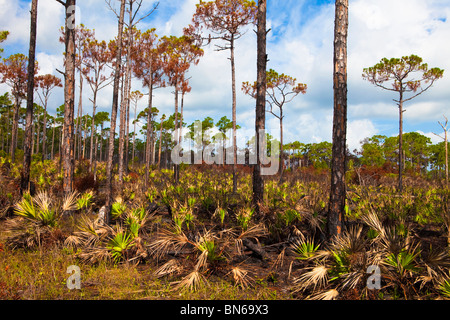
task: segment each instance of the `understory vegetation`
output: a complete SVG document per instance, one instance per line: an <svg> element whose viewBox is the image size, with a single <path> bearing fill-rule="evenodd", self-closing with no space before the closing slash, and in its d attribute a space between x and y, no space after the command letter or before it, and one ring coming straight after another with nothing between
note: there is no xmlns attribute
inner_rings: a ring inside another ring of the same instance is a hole
<svg viewBox="0 0 450 320"><path fill-rule="evenodd" d="M403 194L396 193L396 176L380 175L375 180L369 172L354 169L349 171L346 212L346 230L339 239L331 243L326 240L325 231L329 184L328 173L311 168L303 168L284 173L282 182L278 177L268 177L265 182L265 199L262 205L263 217L257 221L251 197L251 174L246 166L238 168L238 191L234 194L232 175L227 167L190 166L182 168L179 183L174 185L172 170L151 170L149 188L144 188L142 168L137 167L126 176L123 190L114 190L115 201L112 207L111 224L105 224L100 213L105 202L101 162L95 182L82 161L77 164L75 184L76 190L71 196L63 197L58 161L35 162L32 167L33 192L21 196L17 188L19 168L3 159L1 167L0 220L0 299L372 299L450 299L450 259L448 245L449 207L449 190L441 181L424 179L420 176L406 176ZM77 265L81 270L81 290L69 290L66 285L67 267ZM381 272L380 288L371 289L367 286L375 266Z"/></svg>

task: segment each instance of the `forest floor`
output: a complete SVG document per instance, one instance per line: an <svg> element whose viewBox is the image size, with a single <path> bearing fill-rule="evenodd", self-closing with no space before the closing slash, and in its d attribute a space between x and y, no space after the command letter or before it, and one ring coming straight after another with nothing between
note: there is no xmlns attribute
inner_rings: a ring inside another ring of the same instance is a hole
<svg viewBox="0 0 450 320"><path fill-rule="evenodd" d="M37 192L34 197L22 198L14 187L17 179L12 170L0 171L5 188L0 193L1 208L0 213L0 299L103 300L117 299L136 300L247 300L337 299L344 300L441 299L450 297L450 257L447 243L449 192L440 182L413 177L405 178L405 193L399 197L393 186L396 176L349 176L348 199L346 210L347 231L340 242L328 243L324 234L328 196L328 174L321 172L287 172L282 183L273 178L266 181L266 199L261 220L256 222L251 205L251 175L244 171L240 172L238 194L232 194L230 175L219 170L184 169L179 185L173 185L170 170L152 171L152 185L143 193L139 170L127 176L122 191L116 190L115 215L111 227L98 224L98 213L104 202L102 183L93 182L92 177L81 168L77 170L77 208L67 215L60 214L62 198L59 178L54 171L43 168L44 178L36 176ZM368 266L379 265L381 272L380 288L368 289ZM68 266L80 267L81 289L68 289ZM85 205L81 205L80 199L91 193ZM18 205L30 204L29 209L20 211ZM43 220L44 212L53 213ZM101 164L98 177L102 180Z"/></svg>

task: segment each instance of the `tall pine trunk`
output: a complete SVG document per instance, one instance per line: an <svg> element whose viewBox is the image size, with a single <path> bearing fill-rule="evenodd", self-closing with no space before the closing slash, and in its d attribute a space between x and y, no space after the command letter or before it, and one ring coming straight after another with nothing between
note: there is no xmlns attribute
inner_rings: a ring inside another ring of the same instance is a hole
<svg viewBox="0 0 450 320"><path fill-rule="evenodd" d="M93 97L93 107L92 120L91 127L90 146L90 171L93 172L96 154L94 150L94 137L96 133L96 131L95 118L96 114L97 88L94 92Z"/></svg>
<svg viewBox="0 0 450 320"><path fill-rule="evenodd" d="M107 173L106 196L106 223L110 224L111 218L111 207L113 198L112 189L112 177L114 148L115 132L116 123L117 117L117 113L119 98L118 94L119 92L119 87L121 67L122 46L123 28L124 20L125 4L126 0L121 0L121 4L119 20L118 25L118 33L117 42L118 46L116 56L116 61L114 78L113 93L112 109L111 116L111 122L109 140L108 153L106 175Z"/></svg>
<svg viewBox="0 0 450 320"><path fill-rule="evenodd" d="M398 189L399 193L403 193L403 172L404 164L403 143L403 112L404 114L403 105L403 93L404 92L400 91L399 114L399 152L398 156L399 162L399 166L398 171L399 169L398 182Z"/></svg>
<svg viewBox="0 0 450 320"><path fill-rule="evenodd" d="M232 132L233 138L232 136L233 154L233 193L237 192L237 172L236 168L237 162L237 146L236 127L237 129L236 122L236 82L235 59L234 34L231 36L230 45L231 56L230 59L231 63L232 81Z"/></svg>
<svg viewBox="0 0 450 320"><path fill-rule="evenodd" d="M22 171L20 188L22 192L28 189L29 191L31 158L31 154L33 115L34 87L35 52L36 48L37 19L37 14L38 0L32 0L31 9L30 39L28 62L27 97L26 122L25 134L23 167Z"/></svg>
<svg viewBox="0 0 450 320"><path fill-rule="evenodd" d="M75 93L75 11L76 0L66 0L66 16L65 39L66 54L65 61L65 84L64 89L65 101L64 124L64 139L62 155L63 153L63 169L64 173L63 180L63 189L66 196L72 192L73 188L74 162L74 115Z"/></svg>
<svg viewBox="0 0 450 320"><path fill-rule="evenodd" d="M343 233L346 192L345 178L346 164L346 145L347 123L347 46L348 24L348 0L336 0L335 17L334 56L334 109L333 132L333 141L331 171L331 185L329 207L327 225L328 238L338 237Z"/></svg>
<svg viewBox="0 0 450 320"><path fill-rule="evenodd" d="M47 148L47 102L48 102L46 97L46 99L44 105L43 125L43 131L42 150L42 161L46 160Z"/></svg>
<svg viewBox="0 0 450 320"><path fill-rule="evenodd" d="M16 94L13 112L13 119L12 128L11 141L10 150L11 162L14 163L15 161L15 151L17 147L18 126L19 120L19 113L21 101L21 98L17 95Z"/></svg>
<svg viewBox="0 0 450 320"><path fill-rule="evenodd" d="M146 189L148 188L149 184L149 174L151 158L151 149L150 145L151 143L152 123L152 111L151 113L152 106L153 86L152 81L149 86L149 94L148 107L149 111L147 115L147 126L146 139L145 160L145 185Z"/></svg>
<svg viewBox="0 0 450 320"><path fill-rule="evenodd" d="M265 117L266 73L267 58L266 51L266 0L259 0L258 3L257 26L257 86L256 109L255 127L256 147L256 156L257 162L253 169L253 176L252 180L253 184L253 204L256 209L256 213L259 217L260 213L259 206L262 202L264 197L264 182L261 173L261 168L260 147L263 141L260 141L260 131L265 129Z"/></svg>

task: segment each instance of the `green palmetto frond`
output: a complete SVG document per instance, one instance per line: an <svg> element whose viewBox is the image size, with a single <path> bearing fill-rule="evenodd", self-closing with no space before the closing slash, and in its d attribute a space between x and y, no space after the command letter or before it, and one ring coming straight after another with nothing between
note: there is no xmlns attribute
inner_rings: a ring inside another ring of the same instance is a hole
<svg viewBox="0 0 450 320"><path fill-rule="evenodd" d="M46 192L39 192L33 199L29 194L25 194L20 202L16 204L15 209L15 214L23 217L27 219L36 223L39 223L45 226L55 227L57 225L57 221L59 217L59 213L51 205L51 200Z"/></svg>
<svg viewBox="0 0 450 320"><path fill-rule="evenodd" d="M305 240L298 240L291 244L291 249L298 255L295 259L305 260L309 259L314 256L315 252L319 249L320 245L321 244L315 245L315 244L313 239L309 239Z"/></svg>
<svg viewBox="0 0 450 320"><path fill-rule="evenodd" d="M132 235L127 233L127 232L121 230L110 240L107 246L107 249L109 249L113 258L113 259L116 263L124 259L125 259L125 251L133 246L133 242Z"/></svg>
<svg viewBox="0 0 450 320"><path fill-rule="evenodd" d="M438 289L442 295L443 295L447 298L450 298L450 279L442 279L438 286Z"/></svg>
<svg viewBox="0 0 450 320"><path fill-rule="evenodd" d="M403 250L398 253L390 253L386 258L384 262L387 265L394 268L394 269L401 278L407 275L407 273L411 273L418 272L419 268L416 259L420 253L420 251L416 252L414 248L413 250L409 251Z"/></svg>
<svg viewBox="0 0 450 320"><path fill-rule="evenodd" d="M77 203L77 209L79 210L87 208L92 204L93 195L94 195L92 190L89 191L84 193L78 198Z"/></svg>
<svg viewBox="0 0 450 320"><path fill-rule="evenodd" d="M23 217L30 220L36 220L38 215L38 212L34 205L33 200L29 194L25 194L22 200L15 205L15 214Z"/></svg>
<svg viewBox="0 0 450 320"><path fill-rule="evenodd" d="M111 211L111 215L114 220L119 219L126 210L127 208L122 199L120 198L119 198L112 204Z"/></svg>

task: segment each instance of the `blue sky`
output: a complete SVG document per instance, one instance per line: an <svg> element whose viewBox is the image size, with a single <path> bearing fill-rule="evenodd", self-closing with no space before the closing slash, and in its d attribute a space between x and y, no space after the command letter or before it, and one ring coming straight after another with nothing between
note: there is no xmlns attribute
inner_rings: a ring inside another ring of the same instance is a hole
<svg viewBox="0 0 450 320"><path fill-rule="evenodd" d="M395 135L398 131L398 111L393 100L396 96L373 86L361 78L362 68L374 65L383 57L399 57L413 53L423 57L430 67L441 67L450 73L450 20L450 5L448 0L378 0L350 0L349 59L349 74L348 143L351 150L359 147L359 141L374 134ZM269 68L291 75L301 82L309 85L307 94L298 97L285 107L285 141L318 142L331 139L333 96L332 76L334 1L318 0L268 0L268 25L272 30L268 36ZM192 91L185 99L186 123L209 116L217 120L224 115L231 117L231 75L228 52L216 52L212 46L205 49L205 55L197 66L190 70ZM439 141L431 132L442 132L437 122L445 114L449 117L450 87L450 75L445 73L444 78L437 82L429 91L406 105L404 132L418 131L430 137L435 142ZM51 73L57 75L56 68L62 68L62 57L63 45L58 42L59 30L64 18L62 6L53 0L41 0L39 6L37 59L41 68L40 73ZM250 27L246 34L238 41L236 54L238 97L237 104L238 123L250 133L254 125L254 101L240 92L240 84L244 81L254 81L256 74L256 37ZM17 52L28 53L29 0L0 0L0 30L10 30L11 36L1 45L5 50L3 57ZM161 0L158 11L139 25L142 30L155 27L159 35L180 35L183 29L190 21L198 0ZM103 0L78 1L79 8L77 22L83 22L88 28L95 29L97 38L111 40L117 31L117 22ZM154 102L161 112L167 114L173 113L173 96L171 88L156 90ZM99 111L110 111L112 88L107 88L100 92ZM63 102L63 89L54 92L50 102L50 113ZM272 115L267 114L267 123L274 136L278 135L278 122ZM84 111L91 112L90 93L86 88L83 99ZM155 1L144 1L143 11L149 10ZM146 93L139 81L135 80L132 87ZM139 111L147 106L143 98L139 104ZM4 85L0 85L0 95L9 89Z"/></svg>

